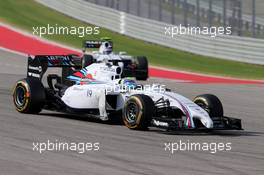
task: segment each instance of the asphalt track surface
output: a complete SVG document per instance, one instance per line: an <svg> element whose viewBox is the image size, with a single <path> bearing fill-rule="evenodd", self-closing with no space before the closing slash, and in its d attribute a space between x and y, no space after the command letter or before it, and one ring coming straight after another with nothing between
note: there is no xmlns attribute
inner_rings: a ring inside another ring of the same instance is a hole
<svg viewBox="0 0 264 175"><path fill-rule="evenodd" d="M209 133L199 132L200 133L188 132L166 132L151 127L149 131L132 131L121 125L115 124L106 124L86 118L42 111L41 115L27 115L16 112L13 106L11 92L12 87L17 80L25 76L26 68L26 61L25 57L4 51L0 51L0 174L39 175L50 174L54 175L61 174L81 174L85 175L90 174L113 174L117 175L132 174L148 174L152 175L169 174L237 174L241 175L256 174L262 175L264 171L264 110L263 106L264 102L264 85L219 85L182 83L174 80L165 80L152 78L149 82L157 82L166 84L167 86L188 97L193 98L198 94L209 93L213 93L220 97L223 102L226 116L242 118L244 131L221 131ZM47 142L47 140L53 141L58 140L68 142L100 142L100 147L99 151L92 151L82 154L70 151L47 151L41 154L37 151L33 151L33 142ZM164 142L179 142L180 140L184 142L218 142L232 142L232 147L231 151L219 152L213 154L207 151L176 151L172 154L164 149Z"/></svg>

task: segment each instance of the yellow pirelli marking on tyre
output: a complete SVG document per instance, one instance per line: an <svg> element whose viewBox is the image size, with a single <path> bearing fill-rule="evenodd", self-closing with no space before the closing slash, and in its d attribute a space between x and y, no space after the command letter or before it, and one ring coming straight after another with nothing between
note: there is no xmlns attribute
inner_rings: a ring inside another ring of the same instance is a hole
<svg viewBox="0 0 264 175"><path fill-rule="evenodd" d="M138 127L138 126L140 123L143 113L143 106L139 98L135 96L131 96L129 100L134 100L139 107L139 113L138 113L136 121L134 125L133 126L129 125L130 124L126 121L125 120L125 125L130 128L134 128ZM126 106L127 108L127 103Z"/></svg>
<svg viewBox="0 0 264 175"><path fill-rule="evenodd" d="M206 99L199 97L196 98L192 101L201 101L205 103L207 105L208 105L208 101L207 103Z"/></svg>
<svg viewBox="0 0 264 175"><path fill-rule="evenodd" d="M29 99L30 95L28 84L23 81L18 81L14 89L13 90L13 100L17 111L22 112L26 109L29 103ZM25 100L23 104L21 105L23 106L17 106L16 100L17 96L17 92L16 92L18 88L22 88L23 89L25 94L24 95L24 100Z"/></svg>

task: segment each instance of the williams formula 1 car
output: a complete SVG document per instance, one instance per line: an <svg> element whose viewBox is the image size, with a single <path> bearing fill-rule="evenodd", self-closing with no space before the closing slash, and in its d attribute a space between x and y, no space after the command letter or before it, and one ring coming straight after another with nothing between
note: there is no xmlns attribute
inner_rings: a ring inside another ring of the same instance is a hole
<svg viewBox="0 0 264 175"><path fill-rule="evenodd" d="M92 40L84 41L83 44L83 55L81 59L82 61L82 67L86 67L93 63L106 62L110 63L111 64L116 65L122 68L122 72L121 76L124 77L134 77L138 80L147 80L148 76L148 61L146 57L144 56L136 56L136 57L128 55L124 52L121 52L117 53L113 52L113 45L112 41L108 38L105 38L101 40ZM68 69L63 69L67 72L64 73L65 76L74 73L69 67ZM100 49L97 51L92 51L92 49ZM87 49L91 49L90 52L86 52Z"/></svg>
<svg viewBox="0 0 264 175"><path fill-rule="evenodd" d="M191 129L234 129L238 130L242 129L241 120L224 116L221 102L215 95L207 94L197 96L193 101L158 84L148 85L142 85L138 84L132 79L121 79L122 71L120 66L102 62L98 63L94 63L67 77L75 84L70 86L61 83L61 76L54 74L47 75L47 84L45 88L41 80L47 69L51 67L78 67L81 63L76 61L72 55L65 56L61 55L40 55L33 58L29 57L28 62L27 77L21 80L17 81L13 93L14 104L17 111L23 113L38 113L43 109L81 115L87 115L87 117L96 117L104 121L119 118L124 121L125 126L131 129L144 130L151 126L170 130Z"/></svg>

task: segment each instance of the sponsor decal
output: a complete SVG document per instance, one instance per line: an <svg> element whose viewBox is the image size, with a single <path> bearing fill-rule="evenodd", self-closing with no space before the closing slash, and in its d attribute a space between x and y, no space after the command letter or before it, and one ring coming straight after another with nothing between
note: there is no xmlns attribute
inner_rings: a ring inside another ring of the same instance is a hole
<svg viewBox="0 0 264 175"><path fill-rule="evenodd" d="M28 71L28 76L39 78L40 78L40 75L35 73L29 72Z"/></svg>
<svg viewBox="0 0 264 175"><path fill-rule="evenodd" d="M159 126L168 127L169 126L167 122L162 122L155 120L153 120L154 125Z"/></svg>
<svg viewBox="0 0 264 175"><path fill-rule="evenodd" d="M102 70L110 72L115 72L115 69L110 67L100 67L100 70Z"/></svg>
<svg viewBox="0 0 264 175"><path fill-rule="evenodd" d="M73 64L71 58L68 56L47 56L48 62L50 65L61 65L59 64L66 65L71 65Z"/></svg>
<svg viewBox="0 0 264 175"><path fill-rule="evenodd" d="M42 72L42 67L40 66L36 67L32 66L30 66L27 68L31 70L35 70L41 72Z"/></svg>

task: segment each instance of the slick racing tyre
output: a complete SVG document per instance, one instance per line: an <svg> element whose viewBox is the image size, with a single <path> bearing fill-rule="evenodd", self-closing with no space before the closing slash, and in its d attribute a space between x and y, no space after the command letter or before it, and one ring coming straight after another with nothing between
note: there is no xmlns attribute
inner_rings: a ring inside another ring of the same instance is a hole
<svg viewBox="0 0 264 175"><path fill-rule="evenodd" d="M144 56L139 56L137 57L136 58L137 66L137 70L138 70L136 74L136 79L139 80L147 80L148 78L148 61L146 57Z"/></svg>
<svg viewBox="0 0 264 175"><path fill-rule="evenodd" d="M82 60L82 68L86 67L90 65L94 62L94 59L92 55L90 55L84 54Z"/></svg>
<svg viewBox="0 0 264 175"><path fill-rule="evenodd" d="M210 94L202 94L204 95L200 95L194 98L193 102L200 106L202 108L206 111L207 111L210 117L213 118L218 118L218 119L223 117L223 113L224 113L222 104L218 97L214 95Z"/></svg>
<svg viewBox="0 0 264 175"><path fill-rule="evenodd" d="M13 100L15 107L18 112L31 114L35 114L39 113L42 109L45 103L45 90L40 80L33 78L27 78L17 81L17 82L13 91Z"/></svg>
<svg viewBox="0 0 264 175"><path fill-rule="evenodd" d="M146 130L150 124L152 119L152 117L154 114L155 108L153 100L148 96L146 95L140 94L136 94L138 95L133 95L129 97L125 104L123 111L122 118L125 125L126 126L131 129L138 130Z"/></svg>

